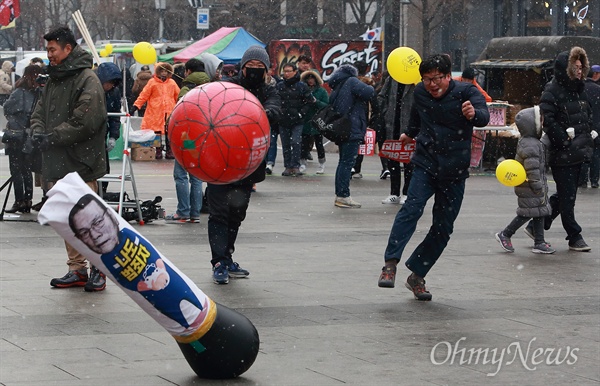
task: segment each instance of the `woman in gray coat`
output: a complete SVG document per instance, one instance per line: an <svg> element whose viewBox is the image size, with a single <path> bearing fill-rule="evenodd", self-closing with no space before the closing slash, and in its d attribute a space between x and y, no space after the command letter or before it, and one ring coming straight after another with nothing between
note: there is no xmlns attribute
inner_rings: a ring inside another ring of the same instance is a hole
<svg viewBox="0 0 600 386"><path fill-rule="evenodd" d="M543 118L538 105L520 111L514 119L521 136L517 146L516 160L524 166L527 178L525 182L515 187L515 193L518 198L517 215L505 229L494 236L506 252L515 252L510 239L517 230L531 219L533 219L533 234L534 244L533 253L548 254L556 252L544 239L544 217L549 215L551 210L548 198L548 186L545 171L546 166L545 147L540 140L542 132L542 126Z"/></svg>

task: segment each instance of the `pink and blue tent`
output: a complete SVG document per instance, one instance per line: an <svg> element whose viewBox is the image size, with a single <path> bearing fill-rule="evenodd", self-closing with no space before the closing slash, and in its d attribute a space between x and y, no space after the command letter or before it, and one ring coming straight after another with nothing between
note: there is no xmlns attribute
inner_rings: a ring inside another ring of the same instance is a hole
<svg viewBox="0 0 600 386"><path fill-rule="evenodd" d="M196 58L203 53L207 52L215 55L226 64L235 64L239 62L247 48L253 45L259 45L265 48L265 44L249 33L243 27L223 27L202 39L178 51L158 57L160 61L177 62L185 62L192 58Z"/></svg>

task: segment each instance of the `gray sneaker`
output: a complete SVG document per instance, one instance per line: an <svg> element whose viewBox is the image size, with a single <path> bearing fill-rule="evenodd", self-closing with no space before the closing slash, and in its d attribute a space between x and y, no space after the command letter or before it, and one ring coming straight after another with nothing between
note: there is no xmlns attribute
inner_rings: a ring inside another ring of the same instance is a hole
<svg viewBox="0 0 600 386"><path fill-rule="evenodd" d="M61 288L78 287L82 287L86 285L88 278L87 269L82 269L80 270L69 270L66 275L60 278L53 278L50 283L51 287Z"/></svg>
<svg viewBox="0 0 600 386"><path fill-rule="evenodd" d="M532 250L533 253L542 254L551 254L555 253L555 249L550 246L550 244L546 243L542 243L540 244L536 244Z"/></svg>
<svg viewBox="0 0 600 386"><path fill-rule="evenodd" d="M500 244L503 250L510 253L514 252L514 247L512 246L511 239L503 234L503 232L500 232L495 234L496 239Z"/></svg>
<svg viewBox="0 0 600 386"><path fill-rule="evenodd" d="M587 252L591 251L591 247L587 245L587 243L582 239L580 239L574 242L570 243L569 244L569 249L574 251Z"/></svg>
<svg viewBox="0 0 600 386"><path fill-rule="evenodd" d="M83 289L87 292L103 291L106 287L106 279L104 274L100 270L93 266L90 271L90 275L88 280Z"/></svg>
<svg viewBox="0 0 600 386"><path fill-rule="evenodd" d="M350 197L336 197L334 204L336 207L345 208L360 208L361 204L355 201L349 196Z"/></svg>

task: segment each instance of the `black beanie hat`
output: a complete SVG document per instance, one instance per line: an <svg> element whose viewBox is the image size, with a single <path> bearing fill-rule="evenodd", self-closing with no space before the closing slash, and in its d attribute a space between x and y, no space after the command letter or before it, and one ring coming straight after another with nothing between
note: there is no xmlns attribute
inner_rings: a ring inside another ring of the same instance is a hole
<svg viewBox="0 0 600 386"><path fill-rule="evenodd" d="M465 69L462 74L462 78L467 79L474 79L475 77L475 70L472 68L469 67Z"/></svg>

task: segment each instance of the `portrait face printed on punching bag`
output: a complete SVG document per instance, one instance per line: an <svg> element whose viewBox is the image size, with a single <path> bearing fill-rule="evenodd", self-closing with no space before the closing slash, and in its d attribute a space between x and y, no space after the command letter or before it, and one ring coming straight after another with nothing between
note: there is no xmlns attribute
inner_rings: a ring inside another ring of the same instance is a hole
<svg viewBox="0 0 600 386"><path fill-rule="evenodd" d="M114 216L114 211L110 208L105 206L92 195L89 194L82 197L71 211L69 218L69 223L76 237L80 240L93 251L100 254L106 254L113 250L119 243L119 234L118 221Z"/></svg>

